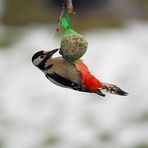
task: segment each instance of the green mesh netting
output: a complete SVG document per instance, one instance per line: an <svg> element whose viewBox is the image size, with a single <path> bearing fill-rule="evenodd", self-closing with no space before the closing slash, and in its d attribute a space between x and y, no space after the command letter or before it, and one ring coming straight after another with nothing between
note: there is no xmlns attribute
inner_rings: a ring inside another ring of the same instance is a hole
<svg viewBox="0 0 148 148"><path fill-rule="evenodd" d="M68 16L69 19L66 19L64 16L61 21L61 23L62 27L66 29L66 31L64 35L64 36L67 35L79 35L77 32L72 29L71 30L70 23L70 19ZM69 16L68 13L67 15Z"/></svg>

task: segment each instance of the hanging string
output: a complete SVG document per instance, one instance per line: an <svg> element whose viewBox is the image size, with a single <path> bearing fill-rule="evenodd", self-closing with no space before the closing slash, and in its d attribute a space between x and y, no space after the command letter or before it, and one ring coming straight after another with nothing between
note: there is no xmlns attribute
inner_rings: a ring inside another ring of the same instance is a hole
<svg viewBox="0 0 148 148"><path fill-rule="evenodd" d="M72 14L73 12L73 7L72 0L67 0L67 12L68 14Z"/></svg>
<svg viewBox="0 0 148 148"><path fill-rule="evenodd" d="M64 14L65 10L65 6L66 2L65 4L66 1L64 0L64 2L62 6L62 10L58 19L57 24L57 29L56 29L58 33L61 26L61 20Z"/></svg>
<svg viewBox="0 0 148 148"><path fill-rule="evenodd" d="M59 32L61 26L61 22L63 15L64 17L64 14L67 19L70 25L70 14L74 13L73 12L73 7L72 0L64 0L64 2L62 6L62 10L60 14L59 18L57 22L57 32Z"/></svg>

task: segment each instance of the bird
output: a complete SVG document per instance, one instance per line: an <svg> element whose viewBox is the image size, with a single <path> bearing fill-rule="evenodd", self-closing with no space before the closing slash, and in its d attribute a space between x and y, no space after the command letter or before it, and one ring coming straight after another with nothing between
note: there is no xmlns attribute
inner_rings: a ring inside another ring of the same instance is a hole
<svg viewBox="0 0 148 148"><path fill-rule="evenodd" d="M73 62L66 61L63 57L53 57L53 55L59 50L58 48L53 50L47 51L41 50L43 51L39 51L32 56L32 63L44 73L48 80L49 80L53 83L59 86L67 88L71 88L71 89L83 92L94 93L99 95L103 97L105 97L105 93L103 92L109 92L110 94L114 94L124 96L128 95L128 93L124 91L115 85L113 84L105 83L99 80L94 76L91 73L86 65L82 60L78 60Z"/></svg>

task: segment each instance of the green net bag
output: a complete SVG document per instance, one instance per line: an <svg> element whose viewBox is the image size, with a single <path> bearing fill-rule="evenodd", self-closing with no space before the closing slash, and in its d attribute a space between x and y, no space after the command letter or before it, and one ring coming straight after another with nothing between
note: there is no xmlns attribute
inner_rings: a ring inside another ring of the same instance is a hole
<svg viewBox="0 0 148 148"><path fill-rule="evenodd" d="M66 60L72 62L80 59L85 53L87 49L88 45L88 43L86 39L81 35L72 29L70 27L70 17L69 19L63 18L62 17L61 25L66 29L66 33L65 31L64 36L61 42L61 47L59 52L63 57Z"/></svg>

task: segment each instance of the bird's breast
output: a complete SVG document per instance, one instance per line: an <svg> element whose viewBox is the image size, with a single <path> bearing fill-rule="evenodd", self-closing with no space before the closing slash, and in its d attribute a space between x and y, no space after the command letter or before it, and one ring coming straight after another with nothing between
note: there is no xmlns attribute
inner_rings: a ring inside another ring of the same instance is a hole
<svg viewBox="0 0 148 148"><path fill-rule="evenodd" d="M81 82L81 77L79 71L75 65L73 63L65 61L63 58L56 58L52 59L52 61L48 61L48 65L52 65L53 66L49 69L48 69L47 73L52 74L56 73L57 74L76 83L80 84Z"/></svg>

